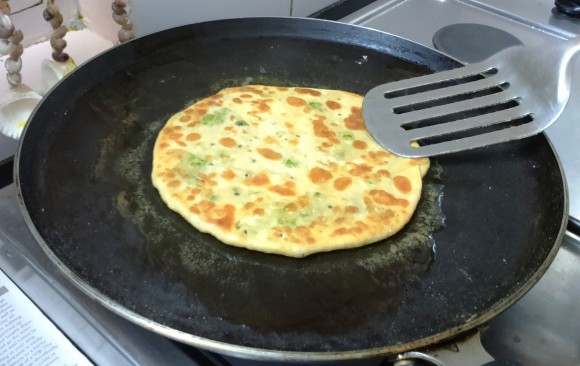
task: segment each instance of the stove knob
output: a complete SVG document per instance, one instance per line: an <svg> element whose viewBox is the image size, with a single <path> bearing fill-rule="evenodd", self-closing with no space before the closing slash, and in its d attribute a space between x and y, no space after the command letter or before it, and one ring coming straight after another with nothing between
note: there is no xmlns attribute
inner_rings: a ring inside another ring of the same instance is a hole
<svg viewBox="0 0 580 366"><path fill-rule="evenodd" d="M580 0L556 0L555 5L558 11L563 15L565 15L576 18L580 18Z"/></svg>

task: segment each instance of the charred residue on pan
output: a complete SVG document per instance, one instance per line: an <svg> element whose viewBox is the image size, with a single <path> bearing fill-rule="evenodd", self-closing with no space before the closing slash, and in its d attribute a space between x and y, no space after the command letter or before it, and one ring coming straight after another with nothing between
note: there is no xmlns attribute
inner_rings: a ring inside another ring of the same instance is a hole
<svg viewBox="0 0 580 366"><path fill-rule="evenodd" d="M204 307L196 310L197 315L212 319L212 333L220 329L227 334L233 328L242 327L250 344L251 333L275 332L279 334L310 331L313 325L316 332L310 337L354 331L366 321L360 318L358 307L379 306L375 313L389 313L405 300L406 287L421 279L421 274L426 272L434 259L434 244L431 234L442 227L444 219L440 206L442 187L438 182L437 176L441 168L433 164L425 180L420 203L410 223L399 235L380 243L357 249L318 254L304 259L295 259L260 253L224 245L210 235L200 233L164 205L151 183L148 169L134 170L138 162L150 161L151 148L163 121L157 121L144 131L144 143L136 149L127 149L114 163L115 174L124 176L131 190L119 191L114 203L121 215L135 223L146 239L142 254L151 265L164 271L172 280L183 284L193 292L187 296L195 296ZM347 267L352 268L347 274L341 270ZM355 267L345 265L351 262L357 263Z"/></svg>
<svg viewBox="0 0 580 366"><path fill-rule="evenodd" d="M244 327L246 335L242 339L249 344L260 344L259 335L275 335L283 340L287 334L302 334L303 345L279 345L302 350L313 350L317 347L348 349L354 347L366 347L379 346L384 339L398 330L392 326L398 309L405 301L408 287L415 286L428 271L435 257L432 233L444 225L444 217L441 211L442 186L436 177L440 169L435 163L430 173L426 178L421 200L415 215L407 227L397 235L382 242L362 248L317 254L301 259L266 254L227 246L210 237L207 243L212 246L200 249L213 251L212 261L200 263L199 246L181 246L180 251L185 267L206 285L199 288L199 298L213 317L220 318L215 330L226 331L223 321L227 327ZM334 335L329 345L326 335ZM369 333L368 324L373 324L373 331ZM374 333L374 339L368 335Z"/></svg>
<svg viewBox="0 0 580 366"><path fill-rule="evenodd" d="M246 345L259 346L265 333L270 340L279 336L281 348L308 350L312 343L326 349L381 346L388 334L397 331L389 328L397 308L404 303L408 287L421 280L435 259L434 244L431 234L443 226L444 220L441 208L442 187L438 178L441 168L433 161L424 182L421 199L413 218L399 234L382 242L362 248L317 254L303 259L296 259L261 253L224 245L212 236L199 232L165 205L152 185L150 176L153 144L166 119L143 123L135 113L126 108L119 130L104 140L96 171L99 176L111 174L124 180L112 203L122 217L137 228L142 237L142 243L134 253L154 271L161 273L160 281L174 293L162 293L156 301L170 304L171 314L155 313L143 314L161 323L211 339L238 332L244 336L238 338ZM283 344L287 334L303 334L304 344ZM368 337L368 322L376 322L375 339ZM236 85L236 80L227 80L215 85L211 89ZM349 336L332 338L332 344L323 343L324 335L343 334ZM276 80L256 78L250 82L281 84ZM366 335L359 345L354 340L362 337L362 331ZM121 151L111 158L108 150ZM146 283L142 291L149 291Z"/></svg>
<svg viewBox="0 0 580 366"><path fill-rule="evenodd" d="M120 98L128 103L116 103L115 120L111 121L111 113L103 113L102 118L118 124L103 142L100 157L96 163L95 175L106 180L108 174L114 175L115 193L110 199L120 218L119 223L113 223L138 234L126 248L134 253L123 253L145 269L140 291L143 298L128 299L128 305L154 321L201 337L250 346L304 351L347 350L384 346L386 339L397 339L396 313L405 300L407 288L415 285L429 269L434 259L434 244L430 235L444 222L440 207L441 187L436 177L437 167L434 163L424 183L423 196L415 215L407 227L396 236L377 244L357 249L318 254L302 259L287 258L224 245L211 236L197 231L164 204L151 183L152 148L157 134L170 115L198 99L214 93L225 87L250 83L270 85L308 86L332 89L338 81L325 74L331 71L323 68L306 74L288 78L284 69L266 69L264 73L252 71L242 77L220 74L211 75L212 83L204 84L199 79L206 79L207 70L198 70L196 65L182 61L169 61L175 74L187 75L196 85L185 83L178 78L168 78L166 72L168 67L165 59L163 67L135 70L117 76L122 85L124 78L137 85L138 99L131 95ZM349 84L359 93L376 80L363 76ZM159 86L160 74L165 82Z"/></svg>

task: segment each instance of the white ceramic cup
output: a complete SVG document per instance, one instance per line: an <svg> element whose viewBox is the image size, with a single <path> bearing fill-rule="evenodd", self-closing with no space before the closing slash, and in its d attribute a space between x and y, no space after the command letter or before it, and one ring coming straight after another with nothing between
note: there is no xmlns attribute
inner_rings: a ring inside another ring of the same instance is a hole
<svg viewBox="0 0 580 366"><path fill-rule="evenodd" d="M65 76L76 68L76 65L73 59L70 57L64 62L57 62L53 60L49 59L44 59L41 64L41 88L40 93L45 96L52 88L55 85Z"/></svg>
<svg viewBox="0 0 580 366"><path fill-rule="evenodd" d="M43 97L24 84L23 83L15 87L10 87L5 91L4 95L0 101L0 132L7 136L15 139L19 139L30 116L33 111Z"/></svg>

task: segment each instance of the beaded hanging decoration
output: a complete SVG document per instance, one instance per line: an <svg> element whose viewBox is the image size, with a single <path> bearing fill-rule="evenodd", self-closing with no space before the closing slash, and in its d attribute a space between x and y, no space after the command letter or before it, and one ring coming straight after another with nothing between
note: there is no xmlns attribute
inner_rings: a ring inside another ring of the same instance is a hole
<svg viewBox="0 0 580 366"><path fill-rule="evenodd" d="M23 34L21 30L16 30L10 18L10 8L8 0L0 0L0 39L7 48L9 56L4 64L7 71L7 78L9 85L15 87L21 84L22 80L22 77L20 72L22 68L22 61L21 57L24 50L21 43L23 39Z"/></svg>
<svg viewBox="0 0 580 366"><path fill-rule="evenodd" d="M59 9L54 0L49 0L43 14L44 19L51 25L53 32L50 38L50 44L53 50L52 55L53 60L57 62L64 62L69 59L69 55L63 51L67 44L64 38L68 30L66 26L62 25L63 21L63 17L59 10Z"/></svg>
<svg viewBox="0 0 580 366"><path fill-rule="evenodd" d="M112 7L113 15L112 13L113 20L118 24L122 26L118 33L118 40L122 43L134 38L133 27L133 23L129 20L127 8L127 4L125 0L116 0L112 2Z"/></svg>

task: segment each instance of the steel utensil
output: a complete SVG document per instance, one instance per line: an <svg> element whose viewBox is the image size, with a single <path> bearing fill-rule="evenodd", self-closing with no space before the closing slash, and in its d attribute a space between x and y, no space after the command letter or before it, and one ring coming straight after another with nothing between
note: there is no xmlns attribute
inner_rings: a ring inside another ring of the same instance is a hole
<svg viewBox="0 0 580 366"><path fill-rule="evenodd" d="M534 46L517 46L506 49L484 61L447 71L383 84L372 89L366 94L363 104L363 115L369 131L384 148L398 155L414 158L445 154L523 138L539 133L552 124L562 112L569 98L574 58L580 49L580 36L557 44Z"/></svg>

